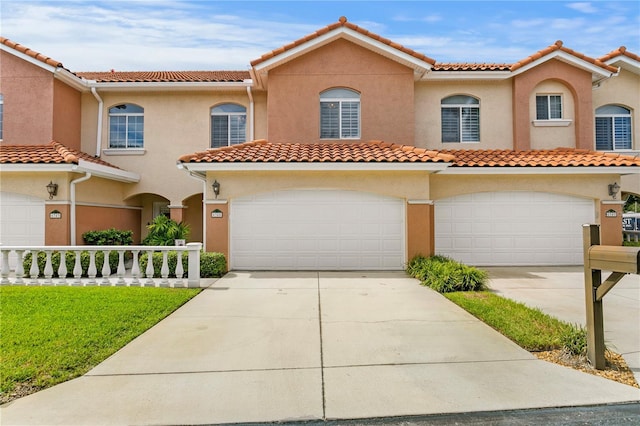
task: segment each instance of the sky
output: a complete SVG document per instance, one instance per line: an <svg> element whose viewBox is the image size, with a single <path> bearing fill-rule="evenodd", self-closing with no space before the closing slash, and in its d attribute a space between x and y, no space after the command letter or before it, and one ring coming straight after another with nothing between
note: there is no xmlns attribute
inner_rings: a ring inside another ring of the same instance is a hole
<svg viewBox="0 0 640 426"><path fill-rule="evenodd" d="M205 1L143 0L77 1L1 0L0 5L0 35L61 62L72 71L248 70L251 60L337 21L340 16L346 16L348 21L428 56L439 62L481 62L514 63L561 39L567 47L592 57L599 57L623 45L632 52L640 55L640 0L610 0L585 2L550 0L542 1L318 1Z"/></svg>

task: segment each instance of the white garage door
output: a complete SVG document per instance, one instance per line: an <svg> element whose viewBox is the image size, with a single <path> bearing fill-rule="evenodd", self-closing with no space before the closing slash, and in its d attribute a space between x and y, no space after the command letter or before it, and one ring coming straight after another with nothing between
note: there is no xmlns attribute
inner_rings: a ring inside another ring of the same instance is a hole
<svg viewBox="0 0 640 426"><path fill-rule="evenodd" d="M230 268L238 270L398 270L404 267L405 228L404 221L405 213L403 200L359 192L330 190L292 190L257 195L233 200L230 207L231 247Z"/></svg>
<svg viewBox="0 0 640 426"><path fill-rule="evenodd" d="M582 224L594 222L594 202L591 200L556 194L532 192L493 192L471 194L440 200L435 203L436 252L473 265L575 265L583 263L582 242Z"/></svg>
<svg viewBox="0 0 640 426"><path fill-rule="evenodd" d="M7 246L16 245L24 246L27 245L44 245L45 235L44 221L45 215L45 205L42 199L14 193L4 192L0 192L0 244ZM16 253L12 253L9 260L10 267L14 269L17 259Z"/></svg>

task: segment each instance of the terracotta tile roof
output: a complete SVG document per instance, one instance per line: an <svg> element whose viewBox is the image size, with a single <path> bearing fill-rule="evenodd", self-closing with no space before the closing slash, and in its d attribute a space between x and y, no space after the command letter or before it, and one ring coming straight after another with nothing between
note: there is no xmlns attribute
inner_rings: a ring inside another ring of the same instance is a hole
<svg viewBox="0 0 640 426"><path fill-rule="evenodd" d="M387 143L380 141L374 141L363 143L312 143L308 144L296 143L271 143L265 140L259 140L232 146L214 149L183 156L178 161L190 163L202 163L255 162L280 163L300 162L307 163L330 162L347 163L416 162L447 162L454 160L452 156L411 146Z"/></svg>
<svg viewBox="0 0 640 426"><path fill-rule="evenodd" d="M610 72L617 72L618 68L603 63L601 60L592 58L568 48L564 47L562 41L558 40L552 45L539 51L534 54L511 65L511 71L514 71L554 52L559 50L604 69Z"/></svg>
<svg viewBox="0 0 640 426"><path fill-rule="evenodd" d="M625 46L622 46L597 59L602 62L606 62L616 57L621 56L625 56L630 58L636 61L640 62L640 56L637 55L628 51Z"/></svg>
<svg viewBox="0 0 640 426"><path fill-rule="evenodd" d="M436 63L433 68L433 71L510 71L511 66L510 64L494 63Z"/></svg>
<svg viewBox="0 0 640 426"><path fill-rule="evenodd" d="M250 75L248 71L141 71L137 72L119 71L111 71L109 72L80 72L76 73L79 77L100 82L242 82L243 80L250 79Z"/></svg>
<svg viewBox="0 0 640 426"><path fill-rule="evenodd" d="M387 45L402 52L433 65L435 61L425 55L403 46L360 27L347 21L347 17L341 16L338 21L297 40L263 55L258 59L251 61L251 66L255 66L267 60L301 45L317 38L333 30L341 27L345 27L379 42Z"/></svg>
<svg viewBox="0 0 640 426"><path fill-rule="evenodd" d="M44 145L8 145L0 144L0 164L78 164L80 159L96 164L118 169L118 167L84 152L77 151L67 147L56 141L52 141L48 144Z"/></svg>
<svg viewBox="0 0 640 426"><path fill-rule="evenodd" d="M4 37L0 37L0 43L9 47L17 51L33 58L43 63L57 68L60 67L64 68L62 63L22 45L12 41Z"/></svg>
<svg viewBox="0 0 640 426"><path fill-rule="evenodd" d="M443 150L438 152L455 157L452 167L563 167L594 166L598 167L607 166L640 166L640 158L611 153L565 148L558 148L551 150L533 150L525 151L503 150Z"/></svg>

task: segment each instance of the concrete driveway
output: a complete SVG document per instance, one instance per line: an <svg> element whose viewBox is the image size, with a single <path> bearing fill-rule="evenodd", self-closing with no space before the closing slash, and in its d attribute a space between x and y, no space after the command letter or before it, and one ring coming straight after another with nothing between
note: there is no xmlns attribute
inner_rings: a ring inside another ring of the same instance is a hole
<svg viewBox="0 0 640 426"><path fill-rule="evenodd" d="M489 272L491 279L490 286L497 294L523 303L529 306L538 308L555 317L568 322L582 325L586 325L586 311L584 291L584 273L582 267L534 267L518 268L514 267L504 268L485 268ZM609 348L621 354L634 373L636 379L640 384L640 275L626 275L603 299L605 343ZM603 272L603 280L611 273Z"/></svg>
<svg viewBox="0 0 640 426"><path fill-rule="evenodd" d="M2 424L164 424L200 424L344 419L487 411L614 403L640 400L638 389L541 361L445 299L402 273L263 272L259 273L229 273L177 311L84 376L2 407Z"/></svg>

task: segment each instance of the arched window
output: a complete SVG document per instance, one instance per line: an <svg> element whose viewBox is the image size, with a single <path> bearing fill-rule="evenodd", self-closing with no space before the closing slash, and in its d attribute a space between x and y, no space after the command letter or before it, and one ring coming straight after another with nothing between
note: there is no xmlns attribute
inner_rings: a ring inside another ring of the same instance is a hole
<svg viewBox="0 0 640 426"><path fill-rule="evenodd" d="M343 88L337 88L324 91L320 95L320 139L356 139L360 137L360 94L352 90Z"/></svg>
<svg viewBox="0 0 640 426"><path fill-rule="evenodd" d="M441 104L442 136L442 142L480 142L479 116L479 100L473 97L464 95L455 95L442 99Z"/></svg>
<svg viewBox="0 0 640 426"><path fill-rule="evenodd" d="M240 105L228 103L216 106L211 109L211 148L217 148L242 143L246 141L246 108Z"/></svg>
<svg viewBox="0 0 640 426"><path fill-rule="evenodd" d="M621 106L613 105L605 105L596 109L595 126L596 150L628 150L632 149L631 114L631 110Z"/></svg>
<svg viewBox="0 0 640 426"><path fill-rule="evenodd" d="M144 108L133 104L120 104L109 109L109 148L142 148L144 143Z"/></svg>

